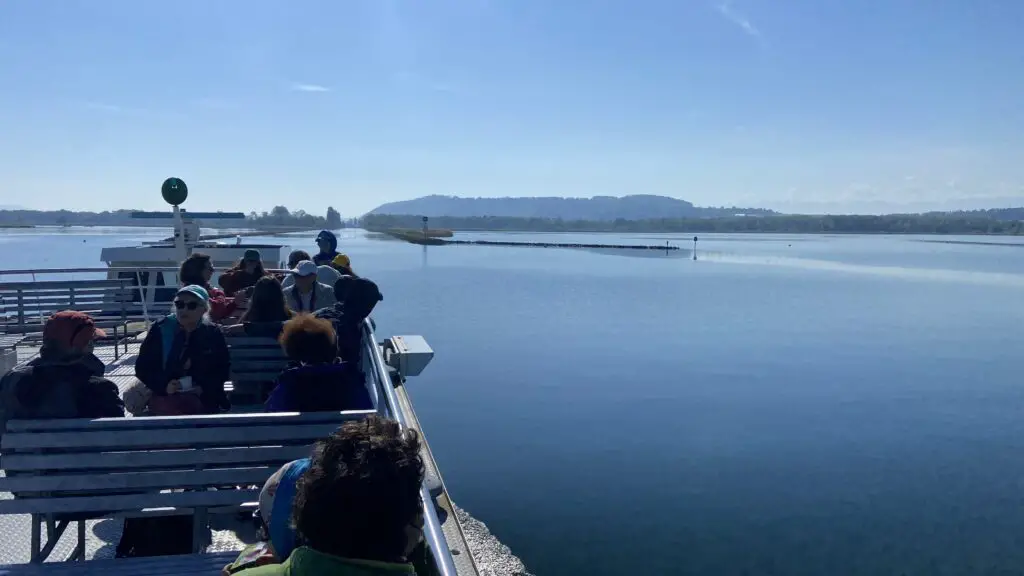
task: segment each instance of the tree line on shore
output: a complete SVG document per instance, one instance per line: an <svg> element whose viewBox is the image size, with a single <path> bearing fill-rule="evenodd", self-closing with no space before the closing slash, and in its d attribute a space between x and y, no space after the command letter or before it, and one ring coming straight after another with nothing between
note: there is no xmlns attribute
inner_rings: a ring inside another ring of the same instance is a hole
<svg viewBox="0 0 1024 576"><path fill-rule="evenodd" d="M967 212L877 215L795 215L739 216L712 218L674 218L631 220L575 220L494 216L466 217L435 217L429 219L430 228L437 229L480 231L672 233L748 232L775 233L869 233L892 234L982 234L1015 235L1024 233L1024 220L1006 218L1005 210L995 211L982 210ZM266 212L250 212L243 222L223 221L231 227L336 229L348 226L357 226L371 230L410 229L419 230L423 225L421 216L410 215L368 214L358 219L343 219L338 211L330 206L323 216L277 206ZM167 221L131 219L132 210L93 212L16 210L0 210L0 226L62 225L73 226L167 226Z"/></svg>
<svg viewBox="0 0 1024 576"><path fill-rule="evenodd" d="M437 217L429 219L430 228L469 231L588 232L654 233L859 233L898 234L1003 234L1016 235L1024 232L1022 220L1002 220L970 213L931 213L896 215L781 215L750 217L698 218L599 221L501 217ZM373 214L364 216L359 223L361 227L371 230L418 229L422 226L422 218L418 216Z"/></svg>
<svg viewBox="0 0 1024 576"><path fill-rule="evenodd" d="M122 210L95 212L61 210L55 211L19 210L0 210L0 226L139 226L168 227L168 221L159 219L132 219L132 213L138 210ZM204 221L204 225L214 226L268 228L282 227L293 228L320 228L335 229L355 224L355 220L344 220L336 209L328 207L325 215L321 216L300 210L292 211L283 206L275 206L272 210L259 213L254 211L250 212L243 221L233 220L216 221L211 219Z"/></svg>

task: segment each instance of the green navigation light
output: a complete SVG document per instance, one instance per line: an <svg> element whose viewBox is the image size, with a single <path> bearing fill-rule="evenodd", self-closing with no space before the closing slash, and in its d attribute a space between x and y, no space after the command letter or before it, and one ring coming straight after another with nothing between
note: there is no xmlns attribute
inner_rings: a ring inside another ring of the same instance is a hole
<svg viewBox="0 0 1024 576"><path fill-rule="evenodd" d="M171 177L164 181L161 188L161 193L164 200L169 204L173 206L177 206L183 204L187 198L188 194L188 190L184 181L179 178Z"/></svg>

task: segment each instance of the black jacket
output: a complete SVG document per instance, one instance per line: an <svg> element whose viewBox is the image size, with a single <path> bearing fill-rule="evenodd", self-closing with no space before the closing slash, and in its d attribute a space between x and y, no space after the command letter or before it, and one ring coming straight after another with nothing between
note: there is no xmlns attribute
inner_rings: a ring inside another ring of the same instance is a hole
<svg viewBox="0 0 1024 576"><path fill-rule="evenodd" d="M383 298L376 284L369 279L344 276L335 283L335 293L341 299L333 307L319 309L314 313L315 317L331 320L337 333L339 357L346 362L358 362L360 356L361 324Z"/></svg>
<svg viewBox="0 0 1024 576"><path fill-rule="evenodd" d="M201 399L208 412L213 413L231 408L224 389L224 384L230 377L230 356L224 336L215 325L202 323L186 338L185 332L178 327L173 316L168 316L153 324L141 346L135 367L136 377L146 385L156 395L165 395L168 382L185 375L192 376L194 386L202 387ZM191 359L191 367L185 371L183 365L186 359ZM166 334L174 339L168 344L163 341Z"/></svg>
<svg viewBox="0 0 1024 576"><path fill-rule="evenodd" d="M124 408L116 384L103 377L106 367L94 354L60 358L40 357L7 373L0 381L0 435L2 435L7 421L11 419L53 419L119 417L124 416Z"/></svg>

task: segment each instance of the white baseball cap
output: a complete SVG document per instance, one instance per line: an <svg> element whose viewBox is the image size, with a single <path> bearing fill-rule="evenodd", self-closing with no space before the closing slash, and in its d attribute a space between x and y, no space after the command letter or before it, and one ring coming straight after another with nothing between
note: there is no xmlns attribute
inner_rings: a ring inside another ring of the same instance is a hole
<svg viewBox="0 0 1024 576"><path fill-rule="evenodd" d="M317 265L313 262L308 260L304 260L297 263L295 268L291 270L292 274L297 276L304 277L315 275L317 274Z"/></svg>

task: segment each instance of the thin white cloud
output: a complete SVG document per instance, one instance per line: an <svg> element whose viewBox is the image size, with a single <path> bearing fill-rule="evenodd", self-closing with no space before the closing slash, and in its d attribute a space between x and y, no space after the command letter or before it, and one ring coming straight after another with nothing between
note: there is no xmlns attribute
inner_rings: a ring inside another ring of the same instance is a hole
<svg viewBox="0 0 1024 576"><path fill-rule="evenodd" d="M320 93L331 92L331 88L318 84L298 83L294 83L290 86L290 90L298 92L313 93Z"/></svg>
<svg viewBox="0 0 1024 576"><path fill-rule="evenodd" d="M761 32L755 27L751 21L733 7L731 0L724 0L716 4L715 7L720 14L726 19L742 29L746 34L756 38L762 38Z"/></svg>
<svg viewBox="0 0 1024 576"><path fill-rule="evenodd" d="M453 85L441 82L431 84L431 88L433 91L440 92L452 93L457 92L457 88Z"/></svg>
<svg viewBox="0 0 1024 576"><path fill-rule="evenodd" d="M85 103L85 107L94 110L98 110L108 112L119 112L124 111L122 107L116 105L98 102L89 102Z"/></svg>

